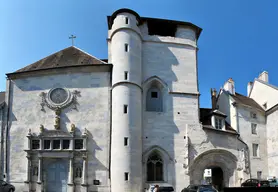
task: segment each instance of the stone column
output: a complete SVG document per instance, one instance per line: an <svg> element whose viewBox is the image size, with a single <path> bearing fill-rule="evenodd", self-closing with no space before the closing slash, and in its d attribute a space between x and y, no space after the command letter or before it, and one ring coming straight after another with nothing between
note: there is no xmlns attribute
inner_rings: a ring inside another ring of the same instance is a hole
<svg viewBox="0 0 278 192"><path fill-rule="evenodd" d="M87 184L87 157L85 154L83 157L83 164L82 177L81 192L87 192L88 185Z"/></svg>
<svg viewBox="0 0 278 192"><path fill-rule="evenodd" d="M83 163L82 178L82 185L87 185L87 157L85 156L83 156Z"/></svg>
<svg viewBox="0 0 278 192"><path fill-rule="evenodd" d="M40 184L41 184L42 178L41 179L42 175L42 157L39 157L38 170L38 178L37 183Z"/></svg>
<svg viewBox="0 0 278 192"><path fill-rule="evenodd" d="M30 155L29 154L25 157L27 158L26 171L26 179L24 183L25 183L24 190L24 191L29 192L30 190L30 173L31 159Z"/></svg>
<svg viewBox="0 0 278 192"><path fill-rule="evenodd" d="M36 187L36 191L41 192L42 190L42 161L43 161L42 157L37 157L39 158L38 169L38 178Z"/></svg>
<svg viewBox="0 0 278 192"><path fill-rule="evenodd" d="M69 160L69 171L68 180L68 184L73 184L73 159L72 156Z"/></svg>
<svg viewBox="0 0 278 192"><path fill-rule="evenodd" d="M68 191L70 192L74 192L73 176L73 157L70 157L69 160L69 168L68 183Z"/></svg>

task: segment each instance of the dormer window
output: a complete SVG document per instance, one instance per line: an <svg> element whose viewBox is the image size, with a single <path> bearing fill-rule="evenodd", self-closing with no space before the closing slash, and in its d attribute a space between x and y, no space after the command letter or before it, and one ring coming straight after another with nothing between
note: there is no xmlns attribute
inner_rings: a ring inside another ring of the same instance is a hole
<svg viewBox="0 0 278 192"><path fill-rule="evenodd" d="M218 129L222 129L223 124L222 123L222 119L218 117L215 117L215 128Z"/></svg>
<svg viewBox="0 0 278 192"><path fill-rule="evenodd" d="M251 118L256 119L257 119L257 114L253 112L250 113Z"/></svg>

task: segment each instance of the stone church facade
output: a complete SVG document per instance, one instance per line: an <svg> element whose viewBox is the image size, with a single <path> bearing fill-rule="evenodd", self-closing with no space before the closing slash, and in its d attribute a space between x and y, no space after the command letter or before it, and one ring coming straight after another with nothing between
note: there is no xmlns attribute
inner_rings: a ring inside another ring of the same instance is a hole
<svg viewBox="0 0 278 192"><path fill-rule="evenodd" d="M213 181L218 187L229 186L238 186L245 179L258 176L265 177L270 173L275 174L275 156L268 157L275 151L268 151L267 145L275 146L274 138L266 141L266 136L273 137L267 130L274 130L275 120L271 124L266 123L266 114L275 119L275 105L268 105L273 112L267 112L261 101L267 102L268 97L262 98L257 94L261 91L254 82L253 90L249 96L238 95L234 90L234 82L230 79L217 94L216 90L211 91L212 107L208 109L199 108L199 97L197 65L198 39L202 30L196 25L186 22L141 17L134 11L127 9L121 9L108 16L108 60L101 60L73 46L62 50L34 63L7 75L6 91L0 93L1 157L1 177L15 186L18 191L70 192L89 191L117 192L121 191L132 192L145 191L153 184L173 186L177 192L191 184L198 184L202 182L204 169L211 168ZM257 135L250 137L252 123L256 125ZM257 116L249 117L250 111ZM246 114L239 117L238 113Z"/></svg>

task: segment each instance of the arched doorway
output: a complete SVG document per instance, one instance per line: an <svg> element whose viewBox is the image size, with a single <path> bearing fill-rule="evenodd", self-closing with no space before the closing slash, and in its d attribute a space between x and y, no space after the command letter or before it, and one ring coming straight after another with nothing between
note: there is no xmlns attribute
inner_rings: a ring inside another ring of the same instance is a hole
<svg viewBox="0 0 278 192"><path fill-rule="evenodd" d="M204 178L205 184L211 184L217 189L220 191L223 189L224 183L224 178L223 169L222 171L221 167L215 166L208 166L210 167L206 167L206 169L204 171Z"/></svg>
<svg viewBox="0 0 278 192"><path fill-rule="evenodd" d="M211 169L214 174L214 182L215 182L221 185L221 188L225 187L234 186L235 186L235 183L236 179L235 179L237 164L237 159L235 155L234 155L230 152L225 150L215 149L214 150L210 150L203 153L197 156L194 160L190 167L190 183L193 184L202 184L204 181L204 170L207 169ZM222 181L222 186L221 184Z"/></svg>

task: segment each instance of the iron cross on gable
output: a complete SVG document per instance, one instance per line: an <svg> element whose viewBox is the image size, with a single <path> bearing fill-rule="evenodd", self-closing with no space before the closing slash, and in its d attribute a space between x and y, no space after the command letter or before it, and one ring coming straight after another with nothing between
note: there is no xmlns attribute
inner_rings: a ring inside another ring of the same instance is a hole
<svg viewBox="0 0 278 192"><path fill-rule="evenodd" d="M72 40L72 46L74 46L74 39L77 37L73 35L72 35L68 38Z"/></svg>

